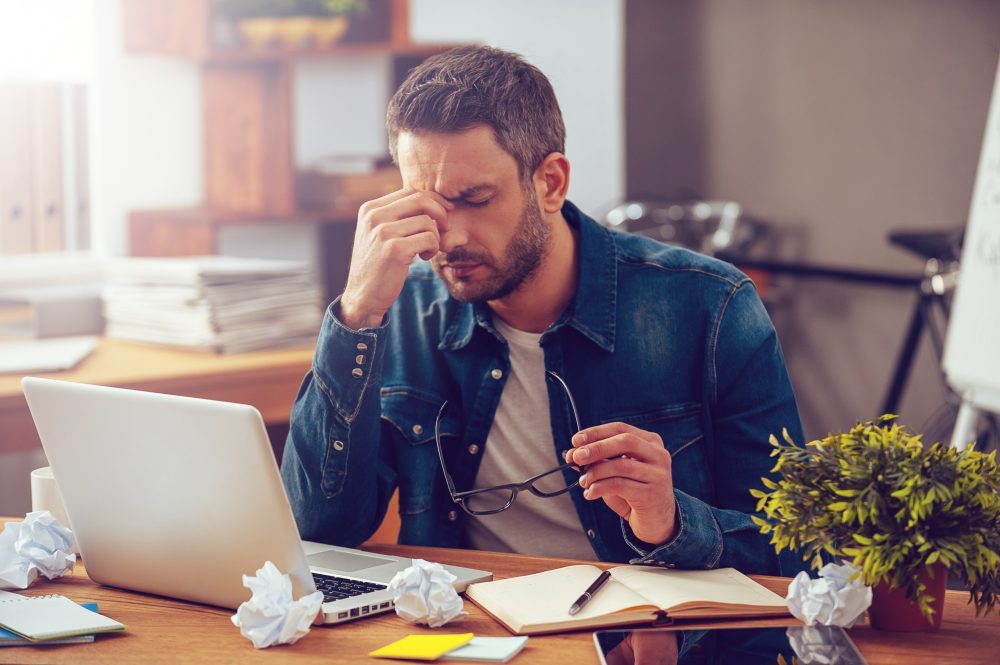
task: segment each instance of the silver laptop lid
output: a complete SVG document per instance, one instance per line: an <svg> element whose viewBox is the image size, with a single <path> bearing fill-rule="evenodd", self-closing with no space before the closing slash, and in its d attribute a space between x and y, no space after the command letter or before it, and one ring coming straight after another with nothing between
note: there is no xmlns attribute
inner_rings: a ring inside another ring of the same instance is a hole
<svg viewBox="0 0 1000 665"><path fill-rule="evenodd" d="M250 597L250 591L242 586L242 574L253 575L267 559L291 576L295 598L315 589L260 413L251 406L28 377L21 384L41 441L56 478L89 576L103 584L233 608Z"/></svg>

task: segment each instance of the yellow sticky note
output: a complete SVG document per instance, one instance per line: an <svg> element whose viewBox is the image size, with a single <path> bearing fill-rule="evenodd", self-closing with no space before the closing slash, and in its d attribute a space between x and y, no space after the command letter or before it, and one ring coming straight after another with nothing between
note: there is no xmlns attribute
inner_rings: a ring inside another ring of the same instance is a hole
<svg viewBox="0 0 1000 665"><path fill-rule="evenodd" d="M434 661L447 653L470 642L473 637L473 633L465 633L463 634L424 635L410 635L386 646L369 653L370 657Z"/></svg>

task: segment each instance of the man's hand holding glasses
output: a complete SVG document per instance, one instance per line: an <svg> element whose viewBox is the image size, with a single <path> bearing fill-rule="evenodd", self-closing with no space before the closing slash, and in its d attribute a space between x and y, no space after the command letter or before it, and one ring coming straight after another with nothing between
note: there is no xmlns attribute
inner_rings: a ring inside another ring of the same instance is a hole
<svg viewBox="0 0 1000 665"><path fill-rule="evenodd" d="M678 528L671 470L671 457L659 436L624 423L618 422L582 429L573 396L564 380L557 373L549 371L546 377L557 382L564 392L571 410L577 432L572 439L573 449L567 451L564 464L521 482L458 492L447 469L441 437L440 427L448 402L441 406L435 426L435 437L439 459L451 499L470 515L482 516L500 513L513 505L519 492L526 491L543 498L558 496L579 487L584 488L584 497L589 500L603 499L608 506L628 522L636 537L649 544L660 545L674 537ZM574 478L574 472L581 474Z"/></svg>
<svg viewBox="0 0 1000 665"><path fill-rule="evenodd" d="M671 456L658 435L621 422L614 422L588 428L578 432L572 439L573 449L567 452L566 461L581 466L582 473L579 483L584 490L584 497L589 500L603 499L605 503L628 523L637 538L652 545L662 545L674 537L678 528L671 470Z"/></svg>

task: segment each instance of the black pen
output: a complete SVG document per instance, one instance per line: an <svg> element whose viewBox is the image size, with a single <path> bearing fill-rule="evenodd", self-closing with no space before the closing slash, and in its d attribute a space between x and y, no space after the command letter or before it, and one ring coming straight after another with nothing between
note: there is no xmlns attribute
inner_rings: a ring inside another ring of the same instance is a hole
<svg viewBox="0 0 1000 665"><path fill-rule="evenodd" d="M610 578L611 574L609 570L605 570L600 575L586 590L572 605L569 609L569 615L576 615L596 593Z"/></svg>

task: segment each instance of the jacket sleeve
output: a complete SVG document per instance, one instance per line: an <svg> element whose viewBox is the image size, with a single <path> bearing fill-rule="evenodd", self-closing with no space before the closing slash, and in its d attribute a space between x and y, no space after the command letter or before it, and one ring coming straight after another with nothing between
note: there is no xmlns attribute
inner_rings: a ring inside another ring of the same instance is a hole
<svg viewBox="0 0 1000 665"><path fill-rule="evenodd" d="M675 489L679 530L672 540L658 547L637 540L623 520L622 526L626 541L639 555L635 561L687 568L733 567L747 573L791 575L804 568L801 556L787 550L779 557L750 518L757 504L748 491L753 487L761 487L761 477L772 475L773 460L770 455L769 435L779 435L784 427L796 441L803 438L800 420L792 388L774 328L751 281L746 279L729 293L711 329L707 357L709 362L707 388L711 416L708 423L714 443L712 475L715 489L712 504Z"/></svg>
<svg viewBox="0 0 1000 665"><path fill-rule="evenodd" d="M388 329L387 319L378 327L355 331L342 324L337 317L339 298L328 307L320 332L312 367L304 379L292 409L289 433L281 463L281 474L302 539L355 547L371 536L383 519L397 479L392 459L391 445L381 440L379 391Z"/></svg>

